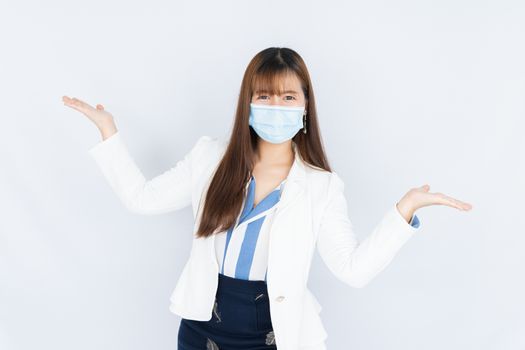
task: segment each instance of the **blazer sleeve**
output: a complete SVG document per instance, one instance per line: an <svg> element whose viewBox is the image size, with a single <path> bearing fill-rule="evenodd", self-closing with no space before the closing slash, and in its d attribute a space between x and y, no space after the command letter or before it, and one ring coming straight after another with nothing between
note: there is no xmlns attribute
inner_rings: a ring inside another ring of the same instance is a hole
<svg viewBox="0 0 525 350"><path fill-rule="evenodd" d="M191 204L192 191L191 180L192 162L206 141L210 140L210 136L201 136L187 154L172 167L154 178L147 180L128 151L121 134L118 130L115 134L100 142L88 150L88 154L95 160L113 191L127 208L134 213L147 215L160 214L181 209Z"/></svg>
<svg viewBox="0 0 525 350"><path fill-rule="evenodd" d="M316 243L317 249L322 259L332 273L341 281L355 288L362 288L387 266L401 248L420 228L420 220L415 215L410 221L413 225L409 224L403 217L394 204L386 213L370 234L360 242L356 238L352 223L348 217L347 202L344 193L344 183L336 173L332 171L328 194L329 198L322 217Z"/></svg>

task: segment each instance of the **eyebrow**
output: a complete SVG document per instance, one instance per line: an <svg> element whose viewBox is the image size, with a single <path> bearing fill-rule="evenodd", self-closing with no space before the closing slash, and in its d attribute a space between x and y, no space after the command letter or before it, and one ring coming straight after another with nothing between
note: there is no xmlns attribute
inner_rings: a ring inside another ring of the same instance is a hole
<svg viewBox="0 0 525 350"><path fill-rule="evenodd" d="M293 94L298 94L298 92L294 90L285 90L287 91L283 91L282 94L288 94L286 93ZM256 91L256 93L265 93L269 91L267 90L260 90Z"/></svg>

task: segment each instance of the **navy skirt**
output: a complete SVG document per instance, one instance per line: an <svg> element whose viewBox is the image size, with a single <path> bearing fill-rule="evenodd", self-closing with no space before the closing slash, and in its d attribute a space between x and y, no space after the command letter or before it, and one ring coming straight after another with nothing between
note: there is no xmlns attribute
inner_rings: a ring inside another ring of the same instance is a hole
<svg viewBox="0 0 525 350"><path fill-rule="evenodd" d="M207 321L200 321L181 318L178 334L178 350L233 350L237 349L250 350L277 349L270 314L269 301L266 282L261 280L247 280L234 278L218 273L218 287L211 319Z"/></svg>

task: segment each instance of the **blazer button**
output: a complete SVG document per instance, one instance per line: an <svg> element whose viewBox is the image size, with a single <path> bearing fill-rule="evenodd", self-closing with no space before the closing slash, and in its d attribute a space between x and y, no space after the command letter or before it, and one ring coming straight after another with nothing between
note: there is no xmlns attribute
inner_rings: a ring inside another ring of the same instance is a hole
<svg viewBox="0 0 525 350"><path fill-rule="evenodd" d="M283 301L285 298L284 296L278 296L275 300L279 302Z"/></svg>

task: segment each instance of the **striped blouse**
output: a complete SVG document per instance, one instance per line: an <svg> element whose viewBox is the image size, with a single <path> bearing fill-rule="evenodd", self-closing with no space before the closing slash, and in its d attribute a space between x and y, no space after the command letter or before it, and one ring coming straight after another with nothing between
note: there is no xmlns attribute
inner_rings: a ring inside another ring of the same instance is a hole
<svg viewBox="0 0 525 350"><path fill-rule="evenodd" d="M266 280L269 236L269 232L275 207L280 198L286 179L281 182L278 186L254 207L255 188L256 184L255 178L253 174L248 184L247 198L245 198L242 212L234 226L227 231L218 234L215 240L215 248L216 256L219 267L219 273L235 278L247 280ZM414 227L419 227L420 223L417 215L413 215L410 224Z"/></svg>
<svg viewBox="0 0 525 350"><path fill-rule="evenodd" d="M269 236L269 231L275 207L280 198L285 180L284 180L271 192L254 207L255 189L256 181L253 174L248 184L248 189L244 203L243 209L234 226L224 233L219 233L215 239L215 246L216 256L219 267L219 272L230 277L248 280L266 280Z"/></svg>

